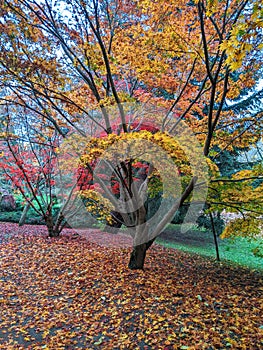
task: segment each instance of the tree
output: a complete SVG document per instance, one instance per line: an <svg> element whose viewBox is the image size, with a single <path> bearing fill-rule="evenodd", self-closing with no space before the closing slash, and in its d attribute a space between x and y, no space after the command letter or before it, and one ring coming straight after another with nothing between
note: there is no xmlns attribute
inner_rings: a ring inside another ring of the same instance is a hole
<svg viewBox="0 0 263 350"><path fill-rule="evenodd" d="M140 160L139 153L121 160L111 168L113 159L108 158L108 166L121 186L116 196L121 196L124 204L130 199L137 201L136 226L130 268L142 268L146 252L153 240L174 215L179 206L192 197L197 189L206 188L206 183L199 171L188 171L192 166L191 152L196 151L195 146L189 139L189 130L193 131L195 138L202 144L204 157L214 158L219 151L228 150L237 145L243 149L259 139L262 125L262 118L251 117L247 127L247 117L226 109L226 98L234 99L248 86L252 87L258 78L262 64L260 39L262 35L261 6L259 1L182 1L175 0L168 2L132 1L128 3L116 0L58 2L18 1L3 1L1 8L1 83L7 92L1 100L14 106L20 106L37 114L41 120L48 120L62 137L66 136L68 128L73 128L84 137L89 136L88 148L81 158L81 165L86 167L110 201L114 204L114 197L94 171L94 162L112 142L134 144L139 149L140 142L150 141L156 146L161 146L179 168L182 189L173 204L151 235L145 234L147 212L144 197L152 176L151 161L146 162L147 176L136 188L135 160ZM153 134L131 128L134 122L143 123L146 119L158 127L161 132ZM145 113L138 107L134 114L130 108L126 109L124 103L144 104L149 101L153 107ZM215 164L208 159L211 180L215 183L220 183L220 174ZM157 189L161 190L160 174L156 174ZM208 203L214 211L213 195L209 195ZM115 149L112 154L119 155L121 150ZM116 106L113 114L111 108L112 104ZM172 141L169 135L178 137ZM105 137L101 137L101 132L107 133ZM213 188L211 192L221 190Z"/></svg>
<svg viewBox="0 0 263 350"><path fill-rule="evenodd" d="M2 151L0 161L3 177L11 182L14 190L18 191L24 198L26 205L20 223L23 224L28 210L31 207L44 221L48 229L49 236L54 237L59 235L66 223L64 216L65 210L71 205L70 198L57 198L58 194L56 191L57 161L56 151L60 141L59 134L50 127L50 123L39 123L34 114L24 115L22 111L17 109L14 111L7 107L5 122L5 131L0 134L1 148ZM54 205L59 199L60 204L60 210L55 210Z"/></svg>

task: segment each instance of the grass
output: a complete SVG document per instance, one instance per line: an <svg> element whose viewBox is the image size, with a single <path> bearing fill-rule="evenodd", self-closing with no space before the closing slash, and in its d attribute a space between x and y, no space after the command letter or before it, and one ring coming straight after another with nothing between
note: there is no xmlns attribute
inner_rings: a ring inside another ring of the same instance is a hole
<svg viewBox="0 0 263 350"><path fill-rule="evenodd" d="M157 238L156 242L164 246L195 254L216 258L215 246L213 236L211 232L194 227L183 234L181 231L180 225L174 225L170 224L167 228L164 233ZM219 251L221 260L230 262L242 266L257 270L263 270L263 258L254 255L253 250L260 244L259 240L250 240L245 238L231 239L222 239L218 238Z"/></svg>

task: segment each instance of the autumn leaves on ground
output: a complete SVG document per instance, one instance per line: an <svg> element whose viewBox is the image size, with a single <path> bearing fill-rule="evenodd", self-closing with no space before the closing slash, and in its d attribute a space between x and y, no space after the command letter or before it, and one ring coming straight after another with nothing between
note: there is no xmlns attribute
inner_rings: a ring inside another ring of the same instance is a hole
<svg viewBox="0 0 263 350"><path fill-rule="evenodd" d="M89 233L85 238L75 235L73 231L67 229L59 239L48 239L46 228L39 226L26 226L20 228L15 224L1 224L0 249L1 258L0 295L1 324L0 333L1 344L0 349L189 349L262 349L262 274L235 267L219 264L211 260L154 245L149 252L144 271L132 271L127 269L129 248L103 247L89 241Z"/></svg>

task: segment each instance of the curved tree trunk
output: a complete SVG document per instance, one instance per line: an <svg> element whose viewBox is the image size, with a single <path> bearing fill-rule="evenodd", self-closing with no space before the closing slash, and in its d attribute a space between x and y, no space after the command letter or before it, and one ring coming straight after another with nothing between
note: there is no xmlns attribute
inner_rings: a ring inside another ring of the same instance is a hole
<svg viewBox="0 0 263 350"><path fill-rule="evenodd" d="M154 241L155 239L169 221L171 221L176 211L180 208L191 193L197 180L195 175L191 180L189 184L186 188L180 199L176 201L172 207L165 216L159 223L155 229L153 233L154 238L147 242L139 245L135 245L131 254L129 263L128 267L131 269L143 269L145 259L147 251ZM142 237L147 237L148 232L147 225L144 228L142 224L146 222L146 210L144 206L142 206L137 213L138 222L139 226L137 231L136 229L136 235L139 239L138 242L142 241ZM136 243L136 236L135 241Z"/></svg>

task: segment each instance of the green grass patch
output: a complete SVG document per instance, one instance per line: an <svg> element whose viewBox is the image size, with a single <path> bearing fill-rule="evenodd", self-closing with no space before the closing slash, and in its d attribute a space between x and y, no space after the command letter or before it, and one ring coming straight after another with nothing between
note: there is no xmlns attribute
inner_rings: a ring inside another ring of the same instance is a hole
<svg viewBox="0 0 263 350"><path fill-rule="evenodd" d="M213 232L201 230L196 227L191 228L186 232L181 232L180 225L174 225L170 224L164 232L157 238L156 243L160 244L167 247L176 249L187 252L209 257L216 258L216 254L214 240L212 233ZM250 240L245 238L229 239L222 239L218 238L219 252L221 261L225 261L236 264L256 270L263 270L263 258L254 255L253 250L260 244L260 240Z"/></svg>

